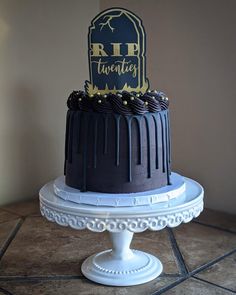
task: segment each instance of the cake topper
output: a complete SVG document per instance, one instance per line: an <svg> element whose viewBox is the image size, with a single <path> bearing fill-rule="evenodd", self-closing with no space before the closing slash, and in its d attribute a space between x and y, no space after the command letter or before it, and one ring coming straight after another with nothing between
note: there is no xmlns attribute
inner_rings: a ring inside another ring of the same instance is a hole
<svg viewBox="0 0 236 295"><path fill-rule="evenodd" d="M115 93L119 91L138 92L144 93L148 90L149 82L146 76L146 50L145 33L141 19L131 12L122 8L112 8L102 12L93 19L89 28L88 39L88 53L89 63L90 81L86 81L85 88L88 94L93 95L98 92L105 94L110 92Z"/></svg>

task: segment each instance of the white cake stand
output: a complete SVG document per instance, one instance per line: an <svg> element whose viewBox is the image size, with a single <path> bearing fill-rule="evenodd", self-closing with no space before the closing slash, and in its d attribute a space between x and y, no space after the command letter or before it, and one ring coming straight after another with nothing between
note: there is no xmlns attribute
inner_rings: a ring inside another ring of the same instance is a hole
<svg viewBox="0 0 236 295"><path fill-rule="evenodd" d="M175 227L183 222L186 223L199 215L203 209L203 189L200 184L188 178L184 178L185 186L185 191L179 194L178 197L148 205L128 206L109 206L80 204L64 200L55 194L54 182L47 183L40 191L40 204L41 214L49 220L63 226L69 226L77 230L88 229L95 232L109 231L112 244L112 248L91 256L86 259L82 265L82 273L89 279L101 284L117 286L128 286L141 284L152 280L160 275L163 269L162 264L159 259L148 253L136 250L130 249L130 245L134 233L142 232L148 229L155 231L160 230L166 227ZM134 193L131 197L135 197ZM166 192L167 195L171 192ZM145 193L146 198L148 193Z"/></svg>

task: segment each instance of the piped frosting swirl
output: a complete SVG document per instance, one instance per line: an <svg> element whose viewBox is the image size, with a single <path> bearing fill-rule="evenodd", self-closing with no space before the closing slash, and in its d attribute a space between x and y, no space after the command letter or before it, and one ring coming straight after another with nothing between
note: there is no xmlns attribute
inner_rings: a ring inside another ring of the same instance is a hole
<svg viewBox="0 0 236 295"><path fill-rule="evenodd" d="M162 111L163 110L168 109L169 105L169 100L165 93L161 91L154 90L150 91L150 89L147 93L147 95L153 97L160 103Z"/></svg>
<svg viewBox="0 0 236 295"><path fill-rule="evenodd" d="M90 96L83 91L73 91L70 95L67 101L67 105L69 109L74 110L80 110L88 112L92 111L100 113L112 113L112 112L123 115L142 115L148 112L153 113L168 109L169 105L169 101L167 97L164 92L160 91L152 90L153 91L149 91L143 94L135 93L130 93L126 91L120 92L114 94L110 93L106 95L101 95L100 93Z"/></svg>

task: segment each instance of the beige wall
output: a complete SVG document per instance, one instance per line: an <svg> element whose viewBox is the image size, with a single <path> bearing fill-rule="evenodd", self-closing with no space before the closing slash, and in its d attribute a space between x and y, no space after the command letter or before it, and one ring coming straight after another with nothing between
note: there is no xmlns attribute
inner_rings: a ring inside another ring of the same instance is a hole
<svg viewBox="0 0 236 295"><path fill-rule="evenodd" d="M235 12L236 6L236 0L148 0L130 1L101 0L101 10L114 6L127 8L134 12L142 18L147 34L148 74L152 87L166 91L171 101L171 113L173 156L173 169L200 182L205 187L206 195L206 206L212 208L236 213L236 175L235 171L236 157L236 42L235 34L236 22Z"/></svg>
<svg viewBox="0 0 236 295"><path fill-rule="evenodd" d="M94 0L89 1L67 0L27 0L0 0L0 127L0 204L27 198L37 195L39 188L46 182L63 173L64 135L65 130L66 100L70 91L83 87L84 81L88 76L87 55L87 32L90 21L99 11L99 2Z"/></svg>

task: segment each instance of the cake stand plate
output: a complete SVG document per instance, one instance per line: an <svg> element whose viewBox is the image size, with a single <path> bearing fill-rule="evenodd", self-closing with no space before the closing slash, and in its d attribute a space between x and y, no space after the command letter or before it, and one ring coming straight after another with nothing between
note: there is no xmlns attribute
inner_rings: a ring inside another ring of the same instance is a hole
<svg viewBox="0 0 236 295"><path fill-rule="evenodd" d="M40 190L40 204L41 214L51 221L63 226L69 226L75 229L88 229L95 232L109 231L112 243L112 249L107 250L91 256L86 259L82 265L82 272L88 279L105 285L122 286L138 285L149 281L159 276L163 269L162 264L159 259L148 253L136 250L130 249L130 245L134 233L142 232L148 229L155 231L160 230L166 227L175 227L184 222L188 222L199 215L203 209L203 196L204 192L202 186L193 180L184 177L185 185L185 191L177 198L164 202L148 205L132 207L119 207L97 206L82 204L77 204L70 201L63 200L54 193L53 181L47 184Z"/></svg>

